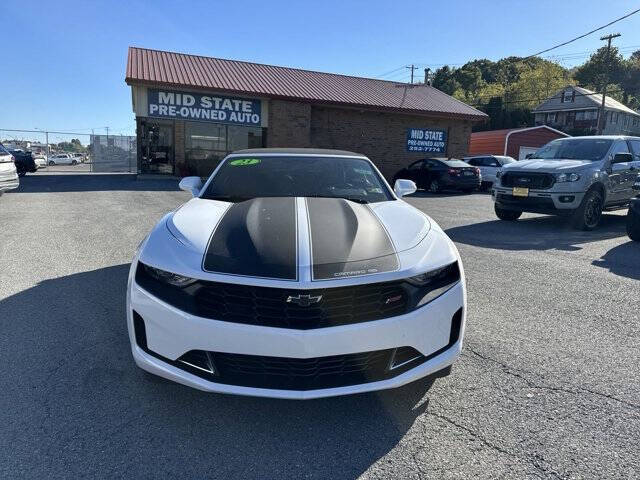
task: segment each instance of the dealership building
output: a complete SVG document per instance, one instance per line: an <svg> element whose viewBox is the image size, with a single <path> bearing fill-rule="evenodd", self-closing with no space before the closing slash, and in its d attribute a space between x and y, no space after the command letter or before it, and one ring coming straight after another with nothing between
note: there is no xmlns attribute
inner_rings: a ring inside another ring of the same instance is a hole
<svg viewBox="0 0 640 480"><path fill-rule="evenodd" d="M366 154L388 178L414 160L430 156L463 157L467 152L473 122L484 121L487 115L426 84L409 84L177 53L129 47L125 81L131 87L133 112L136 116L138 172L182 176L193 175L208 176L226 153L245 148L274 147L303 147L343 149Z"/></svg>

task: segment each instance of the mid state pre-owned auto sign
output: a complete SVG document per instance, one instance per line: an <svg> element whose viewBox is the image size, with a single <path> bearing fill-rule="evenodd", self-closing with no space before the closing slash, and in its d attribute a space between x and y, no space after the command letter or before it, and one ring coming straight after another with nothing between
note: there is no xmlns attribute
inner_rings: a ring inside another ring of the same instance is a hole
<svg viewBox="0 0 640 480"><path fill-rule="evenodd" d="M154 89L148 89L148 116L158 117L194 120L257 126L261 126L261 101L256 99L237 98L210 94L203 94Z"/></svg>
<svg viewBox="0 0 640 480"><path fill-rule="evenodd" d="M407 131L407 152L414 152L445 153L447 145L447 133L445 130L433 129L429 129L409 128Z"/></svg>

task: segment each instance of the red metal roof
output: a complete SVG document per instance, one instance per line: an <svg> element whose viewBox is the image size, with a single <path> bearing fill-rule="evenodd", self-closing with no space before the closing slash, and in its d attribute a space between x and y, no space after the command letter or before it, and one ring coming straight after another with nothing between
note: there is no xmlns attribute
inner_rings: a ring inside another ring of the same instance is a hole
<svg viewBox="0 0 640 480"><path fill-rule="evenodd" d="M515 146L519 144L515 137L522 137L520 140L525 142L526 146L535 147L539 147L554 139L569 135L542 124L542 126L475 132L471 134L468 155L475 155L489 154L500 155L509 154L516 158L518 153ZM511 140L507 146L507 141L509 137Z"/></svg>
<svg viewBox="0 0 640 480"><path fill-rule="evenodd" d="M246 62L139 48L129 47L126 75L125 81L129 84L139 84L212 90L316 103L348 105L426 115L452 117L474 120L486 120L486 114L430 86L406 84L381 80L334 74Z"/></svg>

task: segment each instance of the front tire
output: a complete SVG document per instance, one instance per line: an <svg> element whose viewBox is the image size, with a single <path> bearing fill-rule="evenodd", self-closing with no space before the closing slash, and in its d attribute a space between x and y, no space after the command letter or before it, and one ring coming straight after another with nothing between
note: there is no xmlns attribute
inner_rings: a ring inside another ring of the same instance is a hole
<svg viewBox="0 0 640 480"><path fill-rule="evenodd" d="M500 220L509 221L516 221L521 216L523 212L521 211L503 209L496 204L494 204L494 208L496 215Z"/></svg>
<svg viewBox="0 0 640 480"><path fill-rule="evenodd" d="M73 160L71 164L71 165L75 165L73 166L77 165L77 161L75 160Z"/></svg>
<svg viewBox="0 0 640 480"><path fill-rule="evenodd" d="M429 185L429 191L432 193L437 193L439 192L441 188L439 182L436 180L432 180Z"/></svg>
<svg viewBox="0 0 640 480"><path fill-rule="evenodd" d="M601 220L604 203L601 193L596 190L590 190L585 196L580 206L576 210L573 215L573 224L574 228L585 231L591 231L597 228Z"/></svg>
<svg viewBox="0 0 640 480"><path fill-rule="evenodd" d="M626 227L628 235L632 241L640 241L640 215L636 214L630 207L627 216L627 220Z"/></svg>
<svg viewBox="0 0 640 480"><path fill-rule="evenodd" d="M26 171L22 170L23 171L18 171L17 173L19 177L24 177L26 175Z"/></svg>
<svg viewBox="0 0 640 480"><path fill-rule="evenodd" d="M55 164L55 162L53 161L49 161L48 164L50 166L54 166Z"/></svg>

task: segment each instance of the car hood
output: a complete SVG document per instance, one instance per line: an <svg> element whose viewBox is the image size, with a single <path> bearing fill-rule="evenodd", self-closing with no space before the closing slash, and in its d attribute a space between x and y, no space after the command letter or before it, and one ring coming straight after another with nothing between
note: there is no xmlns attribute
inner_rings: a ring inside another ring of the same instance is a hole
<svg viewBox="0 0 640 480"><path fill-rule="evenodd" d="M430 218L401 200L364 204L336 198L270 197L231 203L193 198L167 218L166 225L173 236L201 258L202 270L211 273L286 280L298 280L304 268L308 266L312 280L325 280L396 271L400 269L399 254L418 246L431 230Z"/></svg>
<svg viewBox="0 0 640 480"><path fill-rule="evenodd" d="M551 172L563 172L569 170L579 169L588 166L593 165L594 162L586 160L574 160L566 159L552 160L530 159L528 160L523 160L506 165L502 167L503 172L512 171L519 171L523 170Z"/></svg>

